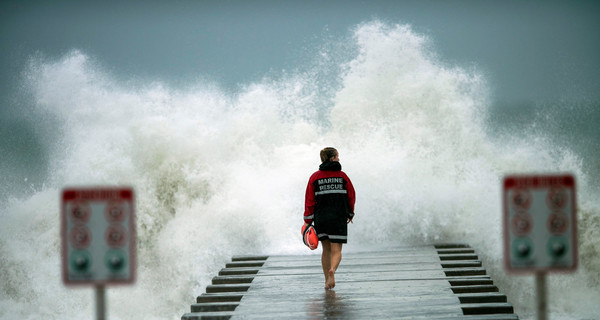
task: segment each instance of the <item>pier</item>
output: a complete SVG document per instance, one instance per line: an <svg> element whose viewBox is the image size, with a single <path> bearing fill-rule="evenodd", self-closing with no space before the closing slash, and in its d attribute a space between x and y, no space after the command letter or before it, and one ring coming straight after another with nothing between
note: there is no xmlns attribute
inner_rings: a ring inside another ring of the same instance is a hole
<svg viewBox="0 0 600 320"><path fill-rule="evenodd" d="M319 255L237 256L232 258L206 288L206 292L197 297L189 312L182 316L182 320L213 319L482 319L509 320L518 319L506 296L501 293L483 267L474 249L465 244L441 244L436 245L356 252L344 252L342 262L336 273L336 287L332 290L324 290L324 279Z"/></svg>

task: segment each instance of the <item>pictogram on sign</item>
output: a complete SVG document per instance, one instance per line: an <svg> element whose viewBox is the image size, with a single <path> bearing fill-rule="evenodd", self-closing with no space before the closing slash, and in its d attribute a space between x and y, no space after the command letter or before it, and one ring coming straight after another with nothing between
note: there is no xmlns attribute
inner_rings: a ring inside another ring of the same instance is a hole
<svg viewBox="0 0 600 320"><path fill-rule="evenodd" d="M569 224L568 217L564 212L553 212L548 218L548 223L547 227L551 234L556 235L562 235L566 233L568 229Z"/></svg>
<svg viewBox="0 0 600 320"><path fill-rule="evenodd" d="M111 224L106 230L105 234L105 238L106 242L111 248L115 248L124 246L127 240L127 231L122 225L118 224Z"/></svg>
<svg viewBox="0 0 600 320"><path fill-rule="evenodd" d="M122 222L127 218L127 214L125 206L125 203L122 201L110 201L106 207L105 212L105 216L107 220L107 221L114 222Z"/></svg>
<svg viewBox="0 0 600 320"><path fill-rule="evenodd" d="M512 196L512 201L511 203L514 209L515 210L519 211L520 210L528 210L531 204L532 199L531 197L531 193L528 189L522 188L516 188L513 193Z"/></svg>
<svg viewBox="0 0 600 320"><path fill-rule="evenodd" d="M71 207L69 211L70 217L73 221L75 223L79 222L84 224L88 222L90 218L91 213L89 205L87 202L75 202Z"/></svg>
<svg viewBox="0 0 600 320"><path fill-rule="evenodd" d="M512 218L511 225L512 231L515 235L520 236L524 236L529 235L533 227L533 219L531 215L527 212L522 211L516 213Z"/></svg>
<svg viewBox="0 0 600 320"><path fill-rule="evenodd" d="M80 224L75 224L70 230L69 237L70 245L76 249L85 249L90 245L92 238L91 232L87 226Z"/></svg>

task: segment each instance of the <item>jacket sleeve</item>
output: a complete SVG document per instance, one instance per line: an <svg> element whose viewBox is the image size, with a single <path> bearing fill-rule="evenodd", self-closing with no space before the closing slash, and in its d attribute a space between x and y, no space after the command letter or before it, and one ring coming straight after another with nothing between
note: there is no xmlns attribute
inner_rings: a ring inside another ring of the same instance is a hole
<svg viewBox="0 0 600 320"><path fill-rule="evenodd" d="M314 218L314 212L316 201L315 199L314 188L312 181L312 177L311 177L306 188L305 201L304 222L308 224L311 224Z"/></svg>
<svg viewBox="0 0 600 320"><path fill-rule="evenodd" d="M355 190L350 179L346 175L347 184L346 184L348 199L348 211L349 209L348 215L348 217L351 221L355 215L354 210L356 197L355 196Z"/></svg>

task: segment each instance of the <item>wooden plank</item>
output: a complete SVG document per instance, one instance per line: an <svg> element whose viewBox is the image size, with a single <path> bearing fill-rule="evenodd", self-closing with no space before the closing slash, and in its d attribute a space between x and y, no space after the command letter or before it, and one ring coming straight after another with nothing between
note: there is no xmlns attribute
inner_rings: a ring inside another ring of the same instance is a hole
<svg viewBox="0 0 600 320"><path fill-rule="evenodd" d="M222 284L234 284L247 283L251 283L254 278L253 276L215 276L217 277L213 277L212 282L213 285Z"/></svg>
<svg viewBox="0 0 600 320"><path fill-rule="evenodd" d="M458 294L456 295L461 303L465 304L472 303L492 303L496 302L507 303L507 297L503 294L499 292L490 292L488 293L470 293Z"/></svg>
<svg viewBox="0 0 600 320"><path fill-rule="evenodd" d="M265 260L269 257L267 256L233 256L232 259L233 262L240 261L250 261L261 260Z"/></svg>
<svg viewBox="0 0 600 320"><path fill-rule="evenodd" d="M462 254L455 254L441 255L439 256L440 260L444 261L447 260L478 260L478 256L475 254L470 254L468 253L464 254L460 253Z"/></svg>
<svg viewBox="0 0 600 320"><path fill-rule="evenodd" d="M196 303L211 302L238 302L242 299L243 295L244 294L238 293L204 293L196 298Z"/></svg>
<svg viewBox="0 0 600 320"><path fill-rule="evenodd" d="M222 284L224 285L211 285L207 286L206 291L208 293L215 293L234 292L247 292L251 285L226 284Z"/></svg>
<svg viewBox="0 0 600 320"><path fill-rule="evenodd" d="M219 276L234 275L256 275L259 271L258 269L254 268L225 268L219 271Z"/></svg>
<svg viewBox="0 0 600 320"><path fill-rule="evenodd" d="M191 307L191 312L212 312L227 311L231 311L235 310L239 303L225 302L213 302L207 303L209 302L205 303L200 303L192 304Z"/></svg>
<svg viewBox="0 0 600 320"><path fill-rule="evenodd" d="M464 314L469 315L494 314L498 314L505 313L509 314L514 312L512 305L505 303L483 303L481 304L462 304L461 306L463 310Z"/></svg>
<svg viewBox="0 0 600 320"><path fill-rule="evenodd" d="M438 254L461 254L466 253L473 254L475 253L474 249L470 248L451 248L449 249L437 249Z"/></svg>
<svg viewBox="0 0 600 320"><path fill-rule="evenodd" d="M236 262L227 263L225 268L241 268L258 267L262 267L264 263L263 261L240 261Z"/></svg>
<svg viewBox="0 0 600 320"><path fill-rule="evenodd" d="M453 292L457 294L462 293L473 293L494 292L499 292L499 290L496 286L492 285L473 285L471 286L463 286L453 287L451 288Z"/></svg>

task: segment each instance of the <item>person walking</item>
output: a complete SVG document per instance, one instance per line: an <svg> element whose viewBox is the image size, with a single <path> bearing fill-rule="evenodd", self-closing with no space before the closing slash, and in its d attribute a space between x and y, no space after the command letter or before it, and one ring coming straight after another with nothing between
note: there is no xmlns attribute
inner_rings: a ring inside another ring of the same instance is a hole
<svg viewBox="0 0 600 320"><path fill-rule="evenodd" d="M335 285L335 273L342 259L342 244L347 243L347 225L354 219L355 191L350 179L341 169L338 152L335 148L327 147L320 151L321 164L318 171L311 175L306 190L305 201L304 222L306 226L313 224L323 248L321 260L325 281L325 289L333 289Z"/></svg>

